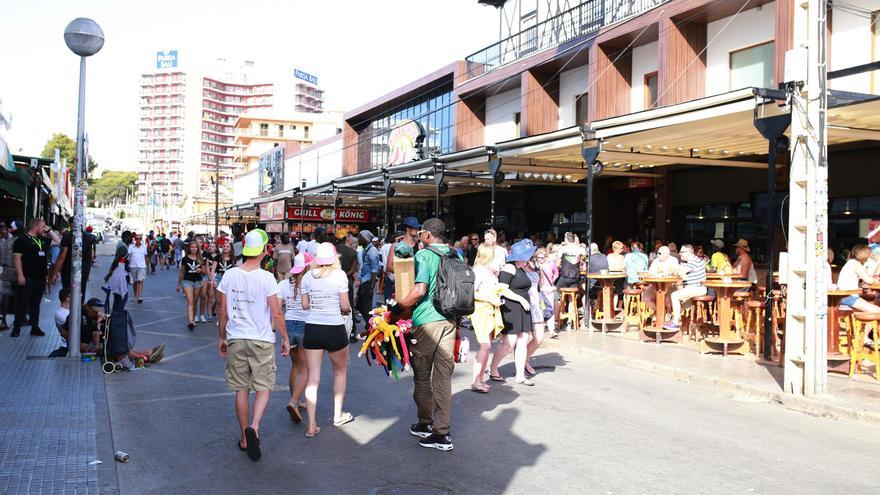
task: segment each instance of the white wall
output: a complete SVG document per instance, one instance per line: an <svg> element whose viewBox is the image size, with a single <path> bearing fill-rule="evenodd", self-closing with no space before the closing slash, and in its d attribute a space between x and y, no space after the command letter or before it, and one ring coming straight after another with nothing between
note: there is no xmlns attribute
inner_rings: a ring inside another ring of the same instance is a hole
<svg viewBox="0 0 880 495"><path fill-rule="evenodd" d="M236 176L232 182L232 192L233 204L236 205L246 203L257 196L258 188L258 171L254 169L254 171Z"/></svg>
<svg viewBox="0 0 880 495"><path fill-rule="evenodd" d="M659 63L659 42L654 42L633 48L632 59L632 68L630 112L636 112L645 110L645 75L649 73L658 71Z"/></svg>
<svg viewBox="0 0 880 495"><path fill-rule="evenodd" d="M514 119L514 114L521 111L520 96L521 89L517 88L493 95L487 98L486 103L486 113L484 133L484 144L489 145L504 141L517 138L516 131L516 125Z"/></svg>
<svg viewBox="0 0 880 495"><path fill-rule="evenodd" d="M340 137L327 142L306 148L295 155L288 157L285 162L284 183L284 190L300 187L303 178L306 182L306 187L311 187L320 184L325 183L343 176L343 141Z"/></svg>
<svg viewBox="0 0 880 495"><path fill-rule="evenodd" d="M561 72L560 74L559 89L559 107L558 128L560 129L576 125L576 98L581 94L587 91L588 83L588 65Z"/></svg>
<svg viewBox="0 0 880 495"><path fill-rule="evenodd" d="M724 93L737 88L730 88L730 52L765 42L775 40L775 1L757 8L741 12L731 24L724 29L730 17L725 18L709 23L707 27L707 43L711 42L706 53L707 66L705 79L706 89L706 96Z"/></svg>
<svg viewBox="0 0 880 495"><path fill-rule="evenodd" d="M858 15L844 11L840 9L835 9L832 15L832 33L830 47L830 70L841 69L868 63L872 61L872 45L875 41L872 36L871 21L868 15ZM880 76L874 71L846 77L830 81L829 87L833 89L865 93L877 93L880 85ZM847 3L872 11L880 10L880 1L856 0L847 0ZM880 50L874 49L873 53L880 55ZM872 92L872 78L874 83Z"/></svg>

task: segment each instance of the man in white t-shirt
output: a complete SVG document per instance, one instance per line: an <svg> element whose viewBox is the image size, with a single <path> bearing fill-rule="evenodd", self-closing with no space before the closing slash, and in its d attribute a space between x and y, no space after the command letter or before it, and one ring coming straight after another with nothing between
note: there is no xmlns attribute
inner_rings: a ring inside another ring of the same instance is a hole
<svg viewBox="0 0 880 495"><path fill-rule="evenodd" d="M279 289L272 274L260 268L269 238L262 229L254 229L245 236L242 254L244 261L242 265L227 270L217 288L219 321L219 354L227 360L225 372L227 386L236 392L235 407L242 434L239 449L246 450L249 458L256 461L261 457L259 426L268 404L270 394L276 381L275 348L275 330L282 336L281 353L283 357L289 356L290 346L280 302L277 296ZM252 419L250 413L249 390L255 390Z"/></svg>
<svg viewBox="0 0 880 495"><path fill-rule="evenodd" d="M134 297L138 304L142 303L144 281L149 260L148 249L146 243L143 243L141 234L134 235L134 242L128 246L129 270L134 290Z"/></svg>

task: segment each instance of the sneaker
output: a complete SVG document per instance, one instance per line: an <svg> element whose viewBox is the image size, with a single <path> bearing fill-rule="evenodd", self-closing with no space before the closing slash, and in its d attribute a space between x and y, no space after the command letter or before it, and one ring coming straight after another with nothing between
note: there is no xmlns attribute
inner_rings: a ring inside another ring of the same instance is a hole
<svg viewBox="0 0 880 495"><path fill-rule="evenodd" d="M432 435L433 431L433 426L430 424L416 423L412 424L409 430L412 436L416 436L422 438L426 438Z"/></svg>
<svg viewBox="0 0 880 495"><path fill-rule="evenodd" d="M20 328L13 328L13 329L10 335L12 337L19 337L21 332Z"/></svg>
<svg viewBox="0 0 880 495"><path fill-rule="evenodd" d="M444 451L449 451L453 449L453 445L450 434L443 435L438 433L432 433L432 434L418 442L420 446L427 448L432 448Z"/></svg>
<svg viewBox="0 0 880 495"><path fill-rule="evenodd" d="M358 338L353 334L351 334L349 338L349 342L353 344L357 343L358 342Z"/></svg>
<svg viewBox="0 0 880 495"><path fill-rule="evenodd" d="M32 327L30 334L33 336L37 336L41 337L47 335L38 327Z"/></svg>
<svg viewBox="0 0 880 495"><path fill-rule="evenodd" d="M200 319L198 320L203 323L204 323L208 321L205 315L201 315Z"/></svg>
<svg viewBox="0 0 880 495"><path fill-rule="evenodd" d="M673 330L678 330L682 327L679 323L671 322L664 325L665 330L666 329Z"/></svg>

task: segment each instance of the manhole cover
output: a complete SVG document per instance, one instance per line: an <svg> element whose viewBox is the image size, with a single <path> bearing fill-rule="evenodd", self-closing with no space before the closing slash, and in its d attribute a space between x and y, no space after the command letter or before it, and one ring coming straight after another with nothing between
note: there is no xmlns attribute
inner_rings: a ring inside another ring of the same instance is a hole
<svg viewBox="0 0 880 495"><path fill-rule="evenodd" d="M394 484L375 488L369 491L367 495L452 495L453 492L449 490L432 486L415 484Z"/></svg>

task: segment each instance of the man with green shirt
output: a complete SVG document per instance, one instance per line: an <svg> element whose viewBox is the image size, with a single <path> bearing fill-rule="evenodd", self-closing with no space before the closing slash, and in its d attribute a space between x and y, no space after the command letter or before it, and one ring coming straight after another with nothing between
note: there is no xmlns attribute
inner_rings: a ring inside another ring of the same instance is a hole
<svg viewBox="0 0 880 495"><path fill-rule="evenodd" d="M414 376L414 388L413 397L417 407L418 422L410 426L410 433L420 438L419 444L424 447L447 451L453 448L450 431L452 401L451 380L454 367L454 347L456 335L456 322L440 314L434 306L432 299L437 283L437 275L440 265L440 256L425 248L415 254L415 286L391 310L396 314L414 307L412 315L412 333L416 343L411 347ZM451 251L445 241L445 223L437 218L430 218L424 222L418 236L423 246L431 246L444 253Z"/></svg>

